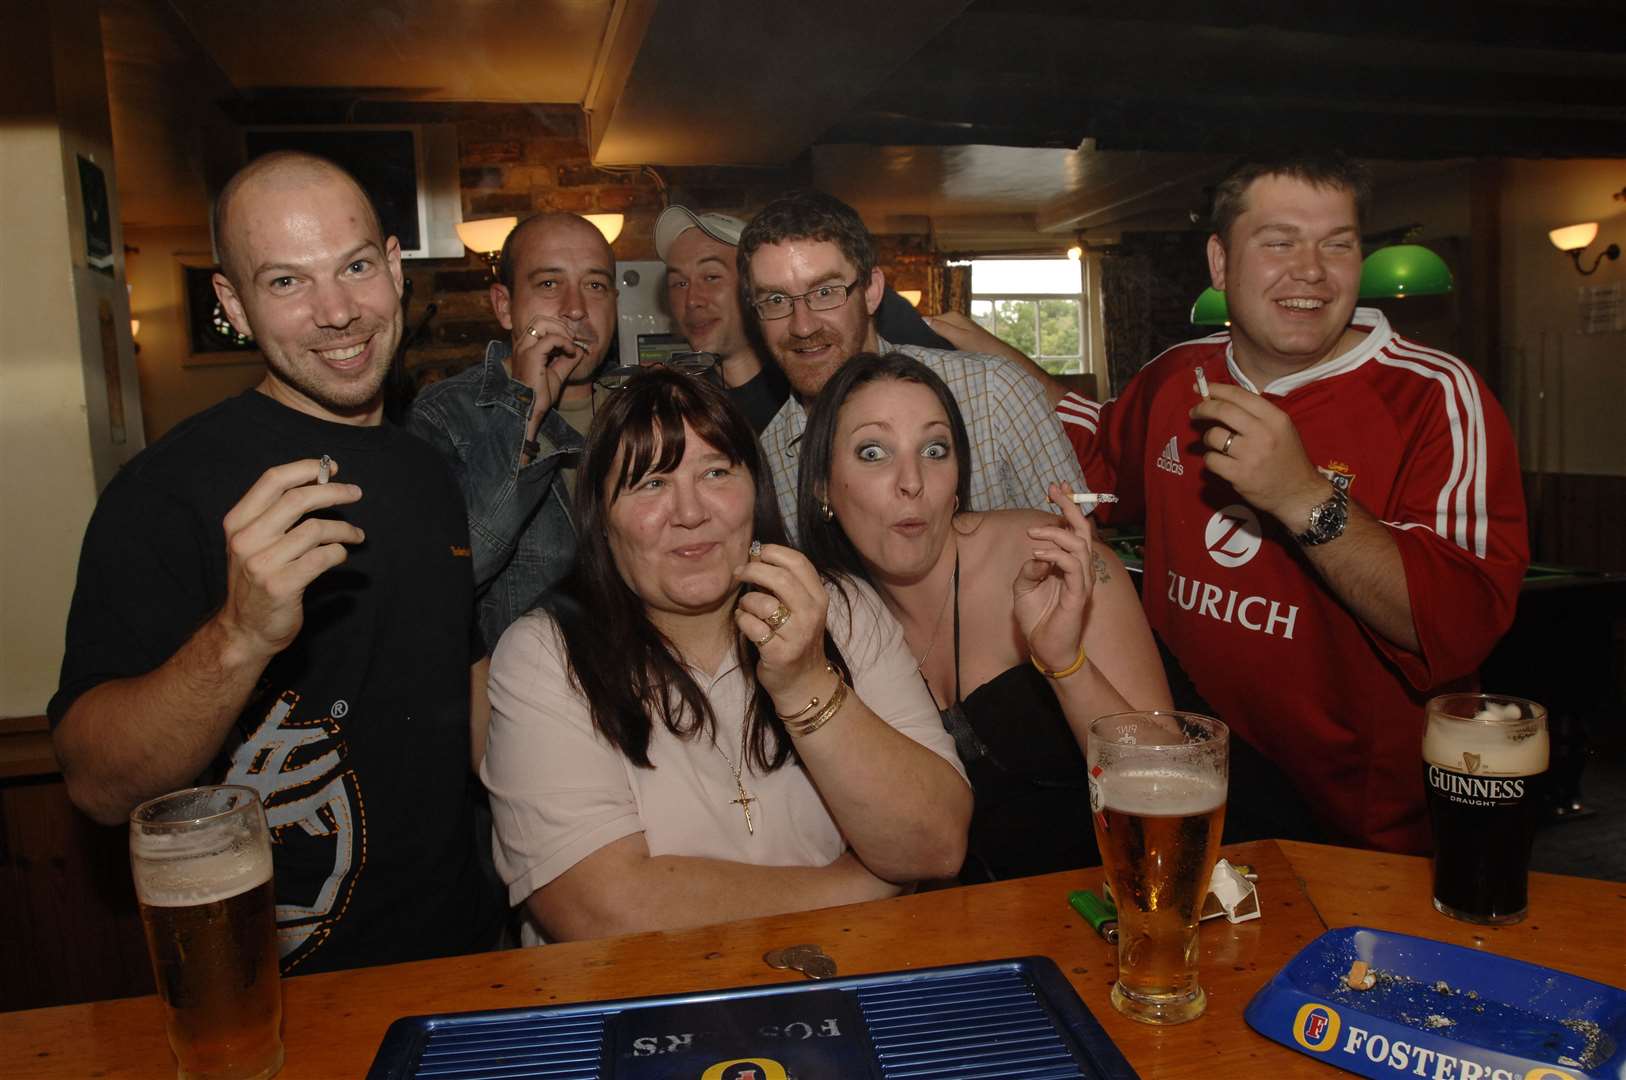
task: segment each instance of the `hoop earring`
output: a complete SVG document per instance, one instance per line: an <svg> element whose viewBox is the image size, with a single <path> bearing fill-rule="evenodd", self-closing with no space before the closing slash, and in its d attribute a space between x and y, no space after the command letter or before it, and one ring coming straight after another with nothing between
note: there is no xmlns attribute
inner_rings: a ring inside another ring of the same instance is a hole
<svg viewBox="0 0 1626 1080"><path fill-rule="evenodd" d="M834 516L833 511L827 499L820 502L820 513L823 520L829 522L833 520Z"/></svg>

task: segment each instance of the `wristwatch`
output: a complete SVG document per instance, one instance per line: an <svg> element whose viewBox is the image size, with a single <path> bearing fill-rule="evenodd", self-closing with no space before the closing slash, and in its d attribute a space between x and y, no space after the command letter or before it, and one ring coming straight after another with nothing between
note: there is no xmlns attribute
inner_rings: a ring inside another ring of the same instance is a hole
<svg viewBox="0 0 1626 1080"><path fill-rule="evenodd" d="M1342 488L1332 485L1330 498L1316 505L1310 510L1308 528L1294 538L1302 546L1315 546L1337 539L1345 530L1348 520L1348 496Z"/></svg>

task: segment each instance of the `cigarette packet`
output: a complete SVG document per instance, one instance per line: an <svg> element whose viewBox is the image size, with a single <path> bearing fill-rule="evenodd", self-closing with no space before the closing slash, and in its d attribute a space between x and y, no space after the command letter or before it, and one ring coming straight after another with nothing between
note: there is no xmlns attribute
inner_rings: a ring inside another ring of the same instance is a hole
<svg viewBox="0 0 1626 1080"><path fill-rule="evenodd" d="M1210 397L1209 387L1204 369L1201 365L1195 367L1196 386L1199 393L1202 398L1207 399Z"/></svg>
<svg viewBox="0 0 1626 1080"><path fill-rule="evenodd" d="M1086 492L1084 493L1073 493L1070 498L1075 505L1092 507L1104 503L1116 503L1120 500L1115 494L1107 493Z"/></svg>

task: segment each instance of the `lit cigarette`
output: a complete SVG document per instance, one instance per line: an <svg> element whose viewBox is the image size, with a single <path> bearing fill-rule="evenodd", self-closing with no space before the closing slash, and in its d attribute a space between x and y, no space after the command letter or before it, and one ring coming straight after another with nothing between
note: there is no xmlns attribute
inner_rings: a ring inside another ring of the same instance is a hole
<svg viewBox="0 0 1626 1080"><path fill-rule="evenodd" d="M760 540L753 540L750 545L749 552L749 558L752 560L760 559L762 551L762 544Z"/></svg>
<svg viewBox="0 0 1626 1080"><path fill-rule="evenodd" d="M1210 396L1209 386L1203 366L1195 366L1196 386L1201 398L1208 399Z"/></svg>
<svg viewBox="0 0 1626 1080"><path fill-rule="evenodd" d="M320 486L328 483L330 478L333 463L331 457L324 453L320 458L317 482Z"/></svg>
<svg viewBox="0 0 1626 1080"><path fill-rule="evenodd" d="M1105 503L1116 503L1120 500L1115 494L1090 492L1088 493L1073 493L1070 498L1075 505L1091 507Z"/></svg>
<svg viewBox="0 0 1626 1080"><path fill-rule="evenodd" d="M590 343L584 339L574 338L573 337L572 342L578 349L585 351L590 347Z"/></svg>

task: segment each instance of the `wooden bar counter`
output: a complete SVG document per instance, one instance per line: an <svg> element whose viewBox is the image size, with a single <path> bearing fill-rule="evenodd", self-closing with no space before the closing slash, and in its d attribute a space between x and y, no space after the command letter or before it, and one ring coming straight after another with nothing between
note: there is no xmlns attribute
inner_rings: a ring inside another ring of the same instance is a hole
<svg viewBox="0 0 1626 1080"><path fill-rule="evenodd" d="M1433 912L1427 860L1291 842L1264 841L1227 847L1225 856L1256 868L1263 918L1235 925L1212 919L1201 927L1201 980L1209 996L1207 1015L1189 1024L1160 1030L1124 1019L1108 1003L1116 955L1066 904L1067 890L1100 884L1099 868L991 885L937 891L886 901L709 927L285 979L285 1062L281 1080L363 1076L388 1025L400 1016L630 997L774 983L801 976L767 967L760 957L770 949L798 943L819 943L848 975L1038 954L1052 957L1143 1078L1330 1076L1327 1066L1269 1042L1246 1027L1241 1014L1254 992L1301 947L1327 928L1360 925L1434 938L1540 964L1621 987L1626 981L1626 884L1532 874L1529 918L1516 926L1491 928L1456 922ZM146 997L0 1015L0 1073L35 1078L161 1078L175 1076L156 998Z"/></svg>

